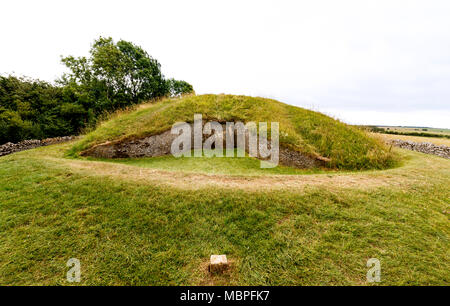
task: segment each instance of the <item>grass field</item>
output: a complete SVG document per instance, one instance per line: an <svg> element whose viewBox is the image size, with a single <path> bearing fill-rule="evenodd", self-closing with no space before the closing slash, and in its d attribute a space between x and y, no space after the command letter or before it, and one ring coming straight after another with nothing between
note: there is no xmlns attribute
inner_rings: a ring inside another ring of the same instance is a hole
<svg viewBox="0 0 450 306"><path fill-rule="evenodd" d="M450 160L409 151L397 150L404 160L403 165L393 169L345 173L334 171L300 173L289 169L262 171L252 159L235 160L232 165L212 159L187 159L180 161L167 158L109 162L66 158L65 153L73 144L67 143L21 152L0 158L0 285L66 285L67 259L78 258L81 262L81 285L366 285L367 260L373 256L381 261L381 285L448 285L450 281L449 237L450 233ZM210 276L206 269L210 254L226 254L232 262L231 269L224 275ZM182 171L176 170L175 161Z"/></svg>
<svg viewBox="0 0 450 306"><path fill-rule="evenodd" d="M437 128L423 127L412 127L392 126L378 126L379 128L383 128L388 131L394 132L405 133L412 133L410 132L417 133L440 134L443 135L450 135L450 129Z"/></svg>

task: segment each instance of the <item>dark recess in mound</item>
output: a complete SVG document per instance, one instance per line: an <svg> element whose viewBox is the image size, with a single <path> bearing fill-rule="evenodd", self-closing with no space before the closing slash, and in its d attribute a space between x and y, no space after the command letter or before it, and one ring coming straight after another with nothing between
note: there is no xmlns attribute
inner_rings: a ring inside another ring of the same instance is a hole
<svg viewBox="0 0 450 306"><path fill-rule="evenodd" d="M171 129L159 134L153 135L142 138L128 138L117 141L106 142L92 147L86 150L81 152L81 156L89 156L97 158L131 158L154 157L167 155L171 155L171 146L173 141L178 135L171 134ZM290 149L281 145L279 149L279 164L297 168L304 168L325 167L329 159L311 156ZM246 147L245 149L248 153L248 133L246 133ZM222 125L224 132L223 139L226 139L225 135L226 131L224 123ZM211 135L203 135L202 144L207 138ZM237 137L236 132L234 144L236 149ZM192 138L190 143L194 143ZM258 159L263 159L259 155ZM225 149L225 141L223 146ZM193 129L192 123L191 128Z"/></svg>

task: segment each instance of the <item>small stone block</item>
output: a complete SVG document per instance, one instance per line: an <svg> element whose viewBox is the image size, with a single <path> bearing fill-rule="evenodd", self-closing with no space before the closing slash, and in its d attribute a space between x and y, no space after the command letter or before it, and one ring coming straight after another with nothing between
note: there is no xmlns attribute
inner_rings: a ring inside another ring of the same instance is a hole
<svg viewBox="0 0 450 306"><path fill-rule="evenodd" d="M211 255L210 260L209 271L212 273L220 273L227 269L228 267L228 263L226 255Z"/></svg>

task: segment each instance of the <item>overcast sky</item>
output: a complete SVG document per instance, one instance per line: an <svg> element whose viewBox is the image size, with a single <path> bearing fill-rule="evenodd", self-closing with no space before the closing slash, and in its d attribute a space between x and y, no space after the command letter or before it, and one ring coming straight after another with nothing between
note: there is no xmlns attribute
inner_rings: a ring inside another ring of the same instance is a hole
<svg viewBox="0 0 450 306"><path fill-rule="evenodd" d="M94 1L14 1L2 1L0 8L1 47L0 52L0 73L13 73L52 81L65 71L60 62L60 55L87 55L91 42L100 35L131 41L141 46L161 63L165 76L185 80L192 84L197 93L219 93L242 94L274 98L287 103L320 111L349 123L362 124L408 125L450 128L450 1L421 0L331 1L213 1Z"/></svg>

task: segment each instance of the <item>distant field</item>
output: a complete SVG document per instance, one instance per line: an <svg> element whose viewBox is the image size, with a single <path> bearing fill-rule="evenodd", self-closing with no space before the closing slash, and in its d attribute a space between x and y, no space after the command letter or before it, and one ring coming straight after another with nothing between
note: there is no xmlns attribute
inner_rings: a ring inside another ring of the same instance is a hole
<svg viewBox="0 0 450 306"><path fill-rule="evenodd" d="M420 143L421 142L427 142L432 143L436 145L443 145L450 146L450 139L446 138L430 137L417 136L401 135L388 134L372 133L384 139L399 139L407 141L411 141Z"/></svg>
<svg viewBox="0 0 450 306"><path fill-rule="evenodd" d="M436 134L449 135L450 137L450 129L431 128L423 127L408 127L388 126L377 126L377 128L381 128L386 130L388 132L412 133L421 133Z"/></svg>

